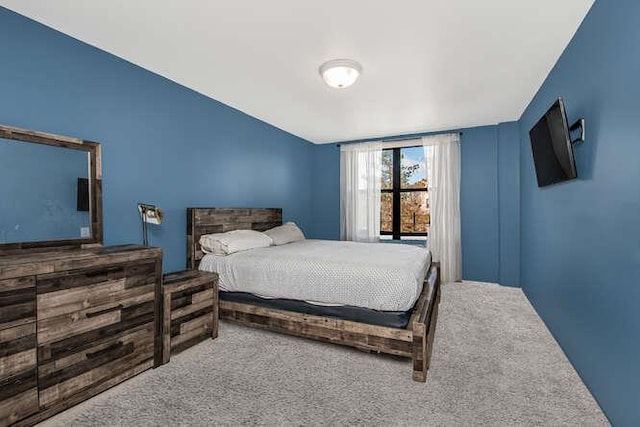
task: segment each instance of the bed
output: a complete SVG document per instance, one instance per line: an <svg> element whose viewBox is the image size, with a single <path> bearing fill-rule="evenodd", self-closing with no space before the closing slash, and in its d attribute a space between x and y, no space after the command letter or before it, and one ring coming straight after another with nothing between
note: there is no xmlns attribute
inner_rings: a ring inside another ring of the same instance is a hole
<svg viewBox="0 0 640 427"><path fill-rule="evenodd" d="M406 288L406 294L417 293L412 297L416 304L406 307L408 297L404 295L384 295L371 299L372 305L383 310L361 309L357 307L337 307L322 301L327 295L313 295L310 299L318 302L295 301L285 297L266 298L250 293L221 291L219 311L220 318L244 325L354 347L366 351L379 352L409 358L413 361L413 380L425 382L430 362L440 297L439 264L430 262L426 265L408 273L415 278L421 268L425 268L423 285L418 287L410 283ZM209 270L217 268L223 273L223 260L202 261L205 256L198 243L202 235L245 229L263 231L282 224L282 210L277 208L236 209L221 208L187 208L187 261L189 269L197 269L200 263L214 262ZM366 283L382 276L382 270L361 272L364 277L353 277L353 283ZM317 251L317 246L336 245L348 246L349 242L333 243L318 241L310 241L304 244ZM243 254L247 262L259 264L261 252L257 248L250 254ZM279 250L284 253L300 251L291 245ZM283 281L297 278L280 276ZM362 285L359 294L353 298L362 298ZM411 254L411 248L406 247L407 256ZM384 245L385 249L394 245ZM224 283L228 287L234 284Z"/></svg>

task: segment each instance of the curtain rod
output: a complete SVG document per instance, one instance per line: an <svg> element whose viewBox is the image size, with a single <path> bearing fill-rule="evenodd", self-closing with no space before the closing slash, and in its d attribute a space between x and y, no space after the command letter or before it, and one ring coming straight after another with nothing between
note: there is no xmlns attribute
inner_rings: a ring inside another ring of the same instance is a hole
<svg viewBox="0 0 640 427"><path fill-rule="evenodd" d="M464 135L462 131L457 132L439 132L433 133L429 132L410 135L405 135L395 136L384 138L374 138L358 140L348 141L334 144L338 147L344 144L360 143L369 142L385 142L400 141L418 139L424 136L430 136L443 134L456 133L460 135Z"/></svg>

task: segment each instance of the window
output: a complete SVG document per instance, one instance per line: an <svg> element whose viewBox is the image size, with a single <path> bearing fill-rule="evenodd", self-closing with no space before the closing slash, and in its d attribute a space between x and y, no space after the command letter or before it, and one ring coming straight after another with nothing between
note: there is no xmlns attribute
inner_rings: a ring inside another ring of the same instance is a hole
<svg viewBox="0 0 640 427"><path fill-rule="evenodd" d="M428 233L430 220L427 181L427 167L423 146L407 147L382 150L381 220L381 239L408 240L425 240Z"/></svg>

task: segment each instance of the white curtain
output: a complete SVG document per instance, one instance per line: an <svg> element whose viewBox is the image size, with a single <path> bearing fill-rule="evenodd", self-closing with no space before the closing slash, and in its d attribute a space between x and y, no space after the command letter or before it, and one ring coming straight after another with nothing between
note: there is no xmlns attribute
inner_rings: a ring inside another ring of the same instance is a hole
<svg viewBox="0 0 640 427"><path fill-rule="evenodd" d="M341 239L365 242L379 242L380 230L380 204L382 165L382 148L380 143L345 144L341 146Z"/></svg>
<svg viewBox="0 0 640 427"><path fill-rule="evenodd" d="M448 282L462 280L461 230L460 211L460 182L461 172L460 139L459 133L445 134L422 137L422 144L424 148L427 165L428 185L430 208L430 225L427 246L431 252L433 260L441 263L441 280Z"/></svg>

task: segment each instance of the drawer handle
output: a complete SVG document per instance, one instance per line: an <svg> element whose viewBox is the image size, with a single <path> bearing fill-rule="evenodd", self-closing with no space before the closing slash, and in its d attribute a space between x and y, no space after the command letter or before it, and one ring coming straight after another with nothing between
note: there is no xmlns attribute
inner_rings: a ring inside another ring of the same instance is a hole
<svg viewBox="0 0 640 427"><path fill-rule="evenodd" d="M93 271L85 273L85 277L95 277L106 274L106 272L101 270L99 271Z"/></svg>
<svg viewBox="0 0 640 427"><path fill-rule="evenodd" d="M92 353L87 353L86 356L87 359L91 359L118 349L122 348L124 344L121 340L118 342L113 344L103 349L96 351Z"/></svg>
<svg viewBox="0 0 640 427"><path fill-rule="evenodd" d="M125 307L121 304L118 305L104 310L94 312L90 312L86 313L86 318L90 318L105 314L109 312L115 311L119 311Z"/></svg>
<svg viewBox="0 0 640 427"><path fill-rule="evenodd" d="M106 275L110 273L119 272L117 271L121 271L124 269L121 267L112 267L114 268L110 268L99 270L95 270L84 273L85 278L86 277L94 277L102 275Z"/></svg>
<svg viewBox="0 0 640 427"><path fill-rule="evenodd" d="M91 271L84 273L85 278L86 277L95 277L108 274L109 272L109 270L93 270L95 271Z"/></svg>

